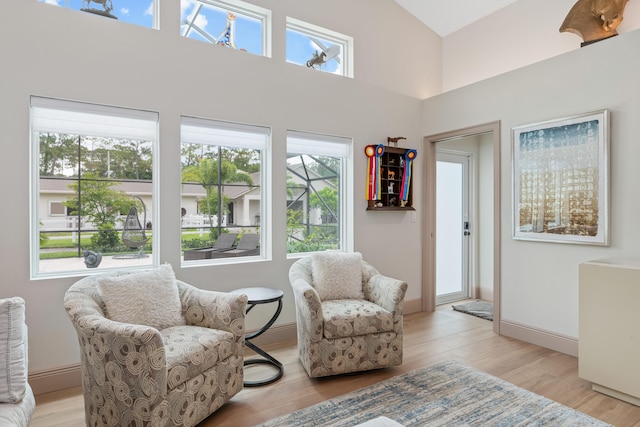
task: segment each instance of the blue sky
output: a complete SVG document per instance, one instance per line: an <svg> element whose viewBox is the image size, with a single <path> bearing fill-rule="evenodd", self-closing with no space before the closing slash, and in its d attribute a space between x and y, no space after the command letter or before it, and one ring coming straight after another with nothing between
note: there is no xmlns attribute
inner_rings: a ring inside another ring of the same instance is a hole
<svg viewBox="0 0 640 427"><path fill-rule="evenodd" d="M195 0L181 0L181 23L191 22L216 40L226 30L227 15L226 11L211 5L202 3ZM126 22L149 28L153 28L153 0L99 0L110 2L114 6L110 13L117 17L119 21ZM262 32L260 21L252 18L236 14L234 37L234 43L237 49L242 49L257 55L262 55ZM313 56L314 52L321 53L321 49L312 42L309 37L296 31L287 30L286 36L287 50L287 61L304 66ZM104 10L102 4L93 1L88 5L81 0L38 0L42 2L78 10L84 8ZM321 70L332 73L339 72L339 64L335 61L331 60L321 66ZM200 34L197 30L192 28L188 34L189 38L209 42L206 37ZM329 47L333 44L323 39L319 39L325 46ZM180 30L183 35L187 27L183 25ZM196 10L199 14L193 19Z"/></svg>
<svg viewBox="0 0 640 427"><path fill-rule="evenodd" d="M110 0L113 5L112 15L116 16L120 21L127 22L151 28L153 24L153 0ZM38 0L44 3L51 4L78 10L85 8L104 10L104 7L100 4L92 2L89 5L83 4L83 0Z"/></svg>

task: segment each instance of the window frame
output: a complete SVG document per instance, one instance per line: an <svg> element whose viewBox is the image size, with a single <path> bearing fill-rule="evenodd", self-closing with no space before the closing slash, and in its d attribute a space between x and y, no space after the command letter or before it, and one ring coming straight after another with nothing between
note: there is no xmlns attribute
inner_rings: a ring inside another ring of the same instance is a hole
<svg viewBox="0 0 640 427"><path fill-rule="evenodd" d="M290 155L317 155L329 157L341 156L340 168L338 208L339 228L338 234L339 238L339 248L334 250L346 252L353 252L354 248L354 183L354 142L352 138L293 130L287 130L286 150L287 162ZM287 259L295 259L307 256L318 251L306 252L297 252L291 253L287 252ZM300 153L302 147L306 148L305 153ZM288 246L288 237L286 240L286 246Z"/></svg>
<svg viewBox="0 0 640 427"><path fill-rule="evenodd" d="M40 270L40 223L41 217L40 134L44 132L77 135L88 135L93 138L100 137L129 139L147 141L151 143L152 172L151 190L152 208L151 222L159 230L159 165L157 159L159 144L159 113L135 108L129 108L35 96L30 97L30 141L30 169L29 173L30 185L29 205L30 243L30 276L32 280L79 276L97 274L112 270L136 270L159 265L159 235L152 239L152 252L148 263L141 265L126 265L93 269L70 269L48 272ZM91 117L101 117L101 122L95 121L95 132L91 134ZM142 123L148 123L147 127L143 130L136 127ZM66 120L55 119L56 112L62 115ZM69 129L75 129L77 132L65 132ZM70 179L79 180L79 177Z"/></svg>
<svg viewBox="0 0 640 427"><path fill-rule="evenodd" d="M271 141L272 129L267 126L194 117L182 115L180 119L180 150L186 144L202 144L222 148L241 148L259 150L261 154L260 169L260 209L259 214L260 222L257 224L236 226L241 230L248 227L259 227L260 254L254 255L231 257L223 257L201 260L185 260L181 255L181 267L193 267L224 264L229 264L267 260L271 258L271 198L267 196L271 193L272 185L271 174L269 170L271 163ZM239 142L217 143L206 138L215 138L217 133L227 134L230 142L235 137L243 133L251 135L254 140L252 144ZM181 191L180 195L181 201L183 192L182 171L182 163L180 157L180 181ZM181 221L180 228L180 252L183 252L182 237L183 226ZM185 140L185 133L189 134L189 126L191 129L192 139ZM199 127L200 131L193 132Z"/></svg>

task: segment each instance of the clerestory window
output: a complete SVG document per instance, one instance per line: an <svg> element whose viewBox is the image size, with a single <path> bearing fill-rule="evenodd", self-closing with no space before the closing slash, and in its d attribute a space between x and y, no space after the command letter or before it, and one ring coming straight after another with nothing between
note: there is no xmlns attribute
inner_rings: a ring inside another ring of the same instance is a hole
<svg viewBox="0 0 640 427"><path fill-rule="evenodd" d="M120 22L125 22L144 27L157 29L159 27L158 23L159 11L159 0L72 0L37 0L43 3L67 8L116 20Z"/></svg>
<svg viewBox="0 0 640 427"><path fill-rule="evenodd" d="M153 112L37 97L31 97L31 104L31 269L32 277L42 277L85 274L100 270L129 268L157 264L152 236L157 217L155 206L154 163L153 159L158 139L158 114Z"/></svg>
<svg viewBox="0 0 640 427"><path fill-rule="evenodd" d="M287 17L286 30L286 58L287 62L326 72L354 78L353 66L353 38L324 28L289 17Z"/></svg>
<svg viewBox="0 0 640 427"><path fill-rule="evenodd" d="M354 199L351 192L353 176L352 167L353 159L351 139L347 138L301 132L289 130L287 136L287 254L297 254L327 250L338 250L349 251L353 249L352 225L353 209L349 201Z"/></svg>
<svg viewBox="0 0 640 427"><path fill-rule="evenodd" d="M264 56L271 57L271 44L270 40L271 24L271 11L251 4L240 1L206 0L181 0L180 34L185 37L210 43L220 46Z"/></svg>

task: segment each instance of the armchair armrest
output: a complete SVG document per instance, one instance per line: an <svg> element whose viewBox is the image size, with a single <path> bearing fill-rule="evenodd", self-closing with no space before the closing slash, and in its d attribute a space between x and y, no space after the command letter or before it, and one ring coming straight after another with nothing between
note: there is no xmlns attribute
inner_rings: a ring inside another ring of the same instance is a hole
<svg viewBox="0 0 640 427"><path fill-rule="evenodd" d="M165 398L167 391L167 375L165 350L162 337L157 329L147 326L117 322L98 315L86 315L76 319L74 326L77 331L82 354L87 363L83 363L84 367L92 371L90 377L99 382L101 377L104 382L105 375L110 378L111 386L115 389L119 387L116 382L121 381L130 386L119 389L134 397L142 397L154 399L158 396ZM126 354L136 354L135 366L140 368L133 374L129 364L133 360L122 356ZM142 387L131 387L130 384L140 384ZM104 372L109 361L109 373ZM126 377L136 377L140 380L134 380Z"/></svg>
<svg viewBox="0 0 640 427"><path fill-rule="evenodd" d="M314 287L302 278L296 278L291 282L296 308L296 318L299 330L302 329L309 338L311 342L319 342L323 336L323 325L324 321L320 297Z"/></svg>
<svg viewBox="0 0 640 427"><path fill-rule="evenodd" d="M403 304L406 291L408 286L406 282L396 279L388 277L378 273L370 277L369 281L365 285L364 289L366 298L387 310L395 314L403 315Z"/></svg>
<svg viewBox="0 0 640 427"><path fill-rule="evenodd" d="M247 302L247 295L233 294L225 292L203 290L187 284L178 280L177 282L184 315L187 324L197 326L228 331L234 334L238 342L244 339L245 329L245 318Z"/></svg>

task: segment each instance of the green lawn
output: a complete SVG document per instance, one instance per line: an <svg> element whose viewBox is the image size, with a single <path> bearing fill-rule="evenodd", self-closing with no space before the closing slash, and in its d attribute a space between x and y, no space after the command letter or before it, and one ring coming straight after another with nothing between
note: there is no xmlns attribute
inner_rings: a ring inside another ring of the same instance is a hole
<svg viewBox="0 0 640 427"><path fill-rule="evenodd" d="M49 249L66 248L70 248L77 247L77 238L74 242L71 237L61 239L60 238L54 239L50 238L44 241L41 241L40 246L41 249ZM91 243L91 235L83 235L81 241L82 246L89 246Z"/></svg>
<svg viewBox="0 0 640 427"><path fill-rule="evenodd" d="M58 251L51 251L41 252L40 259L49 259L70 258L77 257L78 253L77 249L78 245L77 240L73 240L70 233L41 233L49 238L40 242L40 250L61 249ZM209 240L209 233L204 233L200 238L199 233L189 232L182 232L182 240L186 242L198 240ZM91 233L82 233L81 246L86 248L91 246ZM148 237L152 237L151 232L147 232ZM151 239L146 246L151 247ZM108 254L117 254L118 252ZM52 238L54 235L56 238Z"/></svg>

